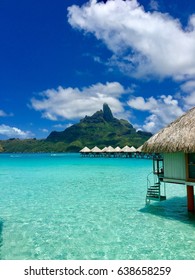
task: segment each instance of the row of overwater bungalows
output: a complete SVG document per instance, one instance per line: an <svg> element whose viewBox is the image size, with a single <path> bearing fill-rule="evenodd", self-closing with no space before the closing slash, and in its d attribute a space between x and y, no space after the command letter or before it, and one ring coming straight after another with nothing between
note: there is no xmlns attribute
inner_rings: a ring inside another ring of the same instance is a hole
<svg viewBox="0 0 195 280"><path fill-rule="evenodd" d="M131 146L132 147L126 146L125 146L122 148L121 149L118 145L115 149L111 146L105 147L102 149L96 146L91 149L87 148L89 147L84 147L84 148L80 150L80 152L82 156L101 157L147 157L145 154L141 153L141 148L142 146L136 149L135 147Z"/></svg>

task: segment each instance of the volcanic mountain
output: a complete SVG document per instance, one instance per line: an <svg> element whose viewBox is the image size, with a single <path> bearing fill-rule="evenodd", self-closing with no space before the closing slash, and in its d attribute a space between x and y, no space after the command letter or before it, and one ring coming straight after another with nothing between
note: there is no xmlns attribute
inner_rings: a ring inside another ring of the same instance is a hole
<svg viewBox="0 0 195 280"><path fill-rule="evenodd" d="M139 131L137 132L135 128L126 120L120 119L120 120L114 117L108 105L104 103L103 110L98 111L91 116L86 116L78 123L71 126L60 132L54 131L46 138L46 141L55 143L59 142L63 143L67 146L66 151L78 151L85 146L92 148L93 146L97 146L101 148L111 145L114 147L118 146L122 147L126 145L133 146L137 147L141 145L153 135L147 132Z"/></svg>

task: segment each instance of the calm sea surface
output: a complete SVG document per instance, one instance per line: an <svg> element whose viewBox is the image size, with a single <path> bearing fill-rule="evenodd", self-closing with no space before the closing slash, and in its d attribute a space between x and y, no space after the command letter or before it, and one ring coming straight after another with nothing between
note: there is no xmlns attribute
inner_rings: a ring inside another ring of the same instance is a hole
<svg viewBox="0 0 195 280"><path fill-rule="evenodd" d="M184 186L167 184L167 200L162 202L152 202L149 206L145 206L146 182L147 175L152 171L152 161L145 159L107 158L83 158L78 154L0 154L0 259L6 260L11 259L60 260L65 259L74 260L81 259L85 260L102 259L116 260L134 259L138 260L147 259L177 259L195 259L195 218L187 212L186 203L186 191Z"/></svg>

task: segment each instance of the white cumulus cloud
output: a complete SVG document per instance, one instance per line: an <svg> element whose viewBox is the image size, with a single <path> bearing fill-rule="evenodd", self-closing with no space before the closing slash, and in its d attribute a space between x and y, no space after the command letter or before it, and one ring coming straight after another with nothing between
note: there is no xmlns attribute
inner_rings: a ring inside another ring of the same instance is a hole
<svg viewBox="0 0 195 280"><path fill-rule="evenodd" d="M140 128L146 131L149 131L153 133L157 132L160 129L164 127L173 121L184 113L183 109L179 106L178 101L175 99L170 95L162 95L158 98L156 98L152 97L144 99L143 97L137 97L131 98L128 102L128 104L131 108L139 110L146 111L150 114L149 115L145 120L144 125Z"/></svg>
<svg viewBox="0 0 195 280"><path fill-rule="evenodd" d="M175 79L186 79L186 77L195 77L195 14L190 15L188 27L183 28L179 20L159 11L145 11L137 0L128 1L116 0L109 0L105 3L92 0L80 7L76 5L68 7L68 20L72 27L94 35L99 40L103 41L107 48L113 52L113 56L110 59L110 64L118 66L122 71L132 76L139 77L144 76L171 77ZM157 9L157 1L151 1L150 4Z"/></svg>
<svg viewBox="0 0 195 280"><path fill-rule="evenodd" d="M187 110L194 106L195 106L195 80L190 80L181 85L181 90L183 91L184 95L182 99L183 99L184 104L184 108Z"/></svg>
<svg viewBox="0 0 195 280"><path fill-rule="evenodd" d="M33 134L29 131L22 131L21 129L14 127L9 126L4 124L3 124L1 125L0 126L0 135L1 135L11 138L17 138L24 139L33 137Z"/></svg>
<svg viewBox="0 0 195 280"><path fill-rule="evenodd" d="M121 95L131 91L130 89L125 89L120 83L116 82L107 82L106 84L98 83L81 89L68 87L70 88L57 87L59 88L55 89L49 89L43 92L36 98L31 98L31 106L37 111L42 112L42 117L55 121L63 119L75 119L82 118L86 115L91 115L102 107L103 103L107 103L110 107L113 113L123 113L124 109L122 104L119 100Z"/></svg>
<svg viewBox="0 0 195 280"><path fill-rule="evenodd" d="M128 105L133 108L138 110L145 111L149 111L154 108L156 108L158 103L156 99L153 97L148 98L147 102L143 97L135 97L137 98L133 98L128 101Z"/></svg>

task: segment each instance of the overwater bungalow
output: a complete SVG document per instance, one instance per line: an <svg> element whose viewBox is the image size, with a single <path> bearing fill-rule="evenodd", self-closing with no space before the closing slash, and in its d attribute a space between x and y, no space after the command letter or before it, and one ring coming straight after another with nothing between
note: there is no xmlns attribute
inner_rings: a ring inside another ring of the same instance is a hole
<svg viewBox="0 0 195 280"><path fill-rule="evenodd" d="M118 146L114 149L116 153L121 153L121 148Z"/></svg>
<svg viewBox="0 0 195 280"><path fill-rule="evenodd" d="M101 151L101 156L104 157L106 156L106 154L108 147L105 146Z"/></svg>
<svg viewBox="0 0 195 280"><path fill-rule="evenodd" d="M138 150L133 146L130 147L130 148L132 152L136 152Z"/></svg>
<svg viewBox="0 0 195 280"><path fill-rule="evenodd" d="M130 147L126 145L126 146L121 149L121 151L124 155L126 157L132 157L132 156L136 151L137 150L133 147L134 146Z"/></svg>
<svg viewBox="0 0 195 280"><path fill-rule="evenodd" d="M88 156L89 155L91 151L88 147L84 147L84 148L80 150L80 152L82 155L83 156Z"/></svg>
<svg viewBox="0 0 195 280"><path fill-rule="evenodd" d="M136 157L141 158L143 156L142 149L143 145L142 145L136 149Z"/></svg>
<svg viewBox="0 0 195 280"><path fill-rule="evenodd" d="M115 155L115 150L112 146L108 146L106 150L106 154L109 158L110 157Z"/></svg>
<svg viewBox="0 0 195 280"><path fill-rule="evenodd" d="M103 154L104 153L107 151L108 147L105 147L101 150Z"/></svg>
<svg viewBox="0 0 195 280"><path fill-rule="evenodd" d="M137 154L138 153L141 153L142 151L142 149L143 145L142 145L136 149Z"/></svg>
<svg viewBox="0 0 195 280"><path fill-rule="evenodd" d="M127 154L130 150L130 147L127 145L125 146L121 149L121 152L126 152Z"/></svg>
<svg viewBox="0 0 195 280"><path fill-rule="evenodd" d="M115 151L115 150L112 146L108 146L110 147L107 147L106 152L109 153L114 153Z"/></svg>
<svg viewBox="0 0 195 280"><path fill-rule="evenodd" d="M114 157L121 157L121 153L122 155L121 151L122 149L118 146L113 150L115 151L114 155L116 156Z"/></svg>
<svg viewBox="0 0 195 280"><path fill-rule="evenodd" d="M188 211L193 212L195 211L194 202L194 196L195 174L195 106L185 114L160 131L145 142L142 148L142 151L148 153L157 153L163 156L158 156L154 157L153 162L153 172L154 176L157 176L157 180L155 184L151 185L148 185L148 188L146 198L147 201L154 200L162 200L166 199L166 194L162 195L161 190L161 186L163 182L166 183L182 184L186 186L187 194L187 203Z"/></svg>
<svg viewBox="0 0 195 280"><path fill-rule="evenodd" d="M135 147L131 146L132 147L126 146L122 148L121 149L118 145L116 148L111 147L113 146L105 147L102 149L101 149L96 146L91 149L90 149L87 147L85 147L79 151L82 156L85 157L87 156L92 157L130 157L146 158L150 157L148 155L141 152L141 148L139 147L137 150Z"/></svg>
<svg viewBox="0 0 195 280"><path fill-rule="evenodd" d="M137 151L135 147L133 146L130 147L131 153L131 158L132 156L135 157L136 155L136 151Z"/></svg>
<svg viewBox="0 0 195 280"><path fill-rule="evenodd" d="M96 146L95 147L91 149L91 154L95 156L100 156L102 152L102 150Z"/></svg>

